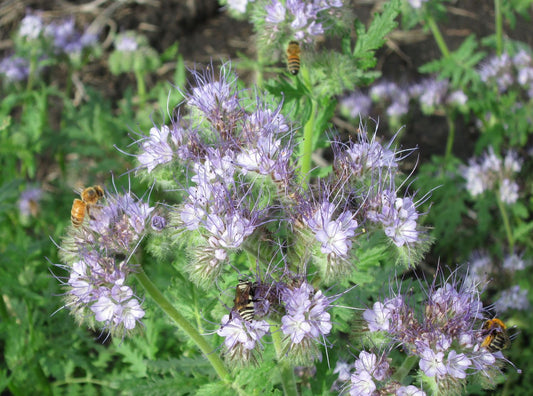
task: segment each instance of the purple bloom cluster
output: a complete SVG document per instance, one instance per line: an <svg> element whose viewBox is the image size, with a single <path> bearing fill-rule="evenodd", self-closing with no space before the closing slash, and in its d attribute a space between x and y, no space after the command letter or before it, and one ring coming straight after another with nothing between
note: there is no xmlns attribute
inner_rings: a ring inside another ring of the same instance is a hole
<svg viewBox="0 0 533 396"><path fill-rule="evenodd" d="M441 387L454 390L468 374L481 373L491 381L498 370L497 361L504 359L500 351L492 353L482 346L485 336L482 329L485 312L477 288L467 282L459 283L456 272L439 287L434 281L425 293L427 297L424 303L410 304L406 296L398 292L394 297L374 303L373 308L365 311L363 315L370 332L382 332L400 345L404 351L420 358L419 367L426 377L431 377Z"/></svg>
<svg viewBox="0 0 533 396"><path fill-rule="evenodd" d="M263 320L258 320L246 321L237 316L233 316L230 320L230 315L225 315L222 319L222 325L217 332L218 335L225 338L224 343L226 350L226 358L231 361L242 364L252 363L256 363L261 351L262 346L261 341L262 337L269 333L270 329L269 324Z"/></svg>
<svg viewBox="0 0 533 396"><path fill-rule="evenodd" d="M505 203L512 204L517 201L519 187L516 181L514 180L515 176L521 169L522 162L514 151L509 151L503 160L496 156L492 147L489 147L488 151L480 158L474 158L469 160L469 165L460 167L461 172L466 181L466 188L473 197L479 195L488 190L497 191L500 200Z"/></svg>
<svg viewBox="0 0 533 396"><path fill-rule="evenodd" d="M530 306L528 295L528 289L523 289L518 285L514 286L501 292L499 297L494 304L494 309L497 314L503 313L509 310L522 310L524 311L529 310Z"/></svg>
<svg viewBox="0 0 533 396"><path fill-rule="evenodd" d="M187 198L171 215L171 223L179 229L201 233L201 241L196 251L196 261L190 266L189 271L196 283L207 285L219 275L230 251L241 249L244 242L265 220L264 215L268 210L255 188L256 181L265 180L283 189L293 182L294 166L291 162L292 144L286 137L290 128L280 112L281 106L275 107L260 97L254 97L252 104L246 96L249 91L237 91L237 79L232 75L229 65L223 65L217 79L212 69L208 69L205 73L193 72L197 84L184 94L183 112L186 116L177 116L170 126L153 127L148 135L138 141L140 152L137 157L140 164L138 171L145 170L149 173L166 172L176 163L189 168L188 175L190 180L184 190Z"/></svg>
<svg viewBox="0 0 533 396"><path fill-rule="evenodd" d="M29 62L26 58L18 57L13 55L5 58L0 61L0 73L4 75L5 79L10 82L15 82L25 80L29 76L30 66Z"/></svg>
<svg viewBox="0 0 533 396"><path fill-rule="evenodd" d="M113 334L122 334L134 329L145 313L138 298L131 287L126 284L128 275L137 269L129 261L141 239L147 231L150 221L151 214L154 209L128 192L124 194L107 194L103 203L92 205L86 214L90 219L78 227L72 227L61 245L60 255L65 265L59 266L69 271L70 275L64 283L67 290L65 294L66 305L80 322L87 321L91 325L95 324L108 330Z"/></svg>
<svg viewBox="0 0 533 396"><path fill-rule="evenodd" d="M232 311L232 315L225 315L222 320L222 325L217 333L225 339L226 354L227 358L243 363L254 362L262 347L260 339L270 331L268 323L257 318L263 317L273 312L282 313L280 330L284 336L284 352L287 358L295 362L304 364L320 358L319 345L323 345L326 336L330 333L332 326L330 315L328 311L334 298L328 298L320 290L316 290L308 283L304 281L297 285L288 285L282 282L278 282L271 284L262 284L253 286L261 289L254 292L254 319L249 321L243 320L238 312Z"/></svg>
<svg viewBox="0 0 533 396"><path fill-rule="evenodd" d="M480 68L478 73L482 81L488 84L495 85L500 93L507 92L513 85L517 85L526 90L529 98L533 98L533 60L530 54L524 50L520 50L516 55L512 56L504 52L501 56L494 56L486 60Z"/></svg>
<svg viewBox="0 0 533 396"><path fill-rule="evenodd" d="M372 102L377 103L380 108L384 108L387 115L392 121L397 120L409 112L409 105L411 101L417 101L424 114L434 114L437 110L447 107L459 108L465 105L468 98L461 90L451 91L447 80L427 79L409 86L403 87L393 82L383 80L373 84L369 91L368 96L359 91L350 94L340 101L341 109L343 113L349 115L353 118L360 116L370 115Z"/></svg>
<svg viewBox="0 0 533 396"><path fill-rule="evenodd" d="M39 202L41 199L44 191L40 188L35 187L31 187L23 191L20 196L18 203L20 213L22 217L36 216L39 211Z"/></svg>
<svg viewBox="0 0 533 396"><path fill-rule="evenodd" d="M405 386L391 378L393 371L390 366L390 359L385 351L377 354L365 351L361 351L353 364L349 364L342 361L338 361L334 372L339 374L338 378L335 383L335 389L340 389L342 394L349 394L355 396L372 396L380 394L403 396L409 395L418 396L426 396L425 392L413 385Z"/></svg>
<svg viewBox="0 0 533 396"><path fill-rule="evenodd" d="M323 34L325 29L323 21L321 17L333 8L339 8L343 6L342 0L315 0L311 1L293 0L288 0L285 2L278 0L272 0L264 7L266 12L265 20L268 30L275 32L284 31L290 32L289 36L301 42L309 43L313 41L315 36Z"/></svg>
<svg viewBox="0 0 533 396"><path fill-rule="evenodd" d="M97 40L97 35L87 31L82 33L77 30L75 26L75 22L73 18L70 18L59 22L54 22L48 25L44 30L44 34L52 39L53 45L57 53L76 54L81 52L84 48L89 47L95 44Z"/></svg>
<svg viewBox="0 0 533 396"><path fill-rule="evenodd" d="M128 34L120 34L115 40L115 47L117 51L128 52L133 52L137 50L139 46L139 45L134 35Z"/></svg>
<svg viewBox="0 0 533 396"><path fill-rule="evenodd" d="M321 251L325 254L331 254L339 256L347 256L348 251L351 246L351 242L350 238L353 237L358 226L357 222L350 211L344 211L333 220L333 216L336 209L335 205L327 201L323 201L312 217L308 218L308 226L313 232L316 238L321 244Z"/></svg>
<svg viewBox="0 0 533 396"><path fill-rule="evenodd" d="M26 15L21 21L18 34L21 37L25 38L29 40L33 40L38 38L44 30L44 23L39 11L35 12L29 9Z"/></svg>

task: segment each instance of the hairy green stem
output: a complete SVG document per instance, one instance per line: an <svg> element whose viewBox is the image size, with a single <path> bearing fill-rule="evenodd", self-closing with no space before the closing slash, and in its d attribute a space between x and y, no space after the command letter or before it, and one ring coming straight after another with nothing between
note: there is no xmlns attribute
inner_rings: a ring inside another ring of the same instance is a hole
<svg viewBox="0 0 533 396"><path fill-rule="evenodd" d="M165 313L175 322L177 326L187 334L195 343L209 361L220 378L226 382L229 378L229 374L225 367L223 362L216 353L213 353L214 349L194 327L189 322L186 318L181 315L178 311L159 290L148 277L142 268L135 275L146 291Z"/></svg>
<svg viewBox="0 0 533 396"><path fill-rule="evenodd" d="M281 331L274 326L273 326L271 330L272 337L275 350L278 362L284 395L285 396L298 396L298 393L295 380L293 368L285 361L283 359L283 351L281 335Z"/></svg>
<svg viewBox="0 0 533 396"><path fill-rule="evenodd" d="M427 15L426 21L430 29L439 48L444 58L448 58L450 54L448 48L438 27L434 19L431 15Z"/></svg>
<svg viewBox="0 0 533 396"><path fill-rule="evenodd" d="M498 56L502 56L503 46L503 21L501 9L501 0L494 0L495 12L495 16L496 38L496 51Z"/></svg>
<svg viewBox="0 0 533 396"><path fill-rule="evenodd" d="M455 126L454 121L451 116L447 113L446 120L447 118L448 128L448 135L447 139L445 155L444 159L445 161L446 166L449 162L452 152L455 135Z"/></svg>
<svg viewBox="0 0 533 396"><path fill-rule="evenodd" d="M146 87L142 72L137 70L136 69L135 74L137 85L137 91L139 99L139 108L140 108L144 105L146 98Z"/></svg>
<svg viewBox="0 0 533 396"><path fill-rule="evenodd" d="M396 371L392 377L392 379L397 380L395 381L401 382L409 373L414 366L419 360L418 356L413 355L406 357L406 358L402 364Z"/></svg>
<svg viewBox="0 0 533 396"><path fill-rule="evenodd" d="M509 250L512 252L514 248L514 238L512 234L512 232L507 211L504 205L504 204L498 194L496 194L496 198L499 210L503 221L509 247Z"/></svg>
<svg viewBox="0 0 533 396"><path fill-rule="evenodd" d="M309 118L304 125L303 134L303 141L301 145L300 156L300 181L304 187L308 185L311 167L311 159L313 148L313 137L315 118L315 114L317 110L317 102L311 97L309 97L312 106ZM311 90L311 84L309 72L309 68L301 67L301 77L304 84L310 92Z"/></svg>

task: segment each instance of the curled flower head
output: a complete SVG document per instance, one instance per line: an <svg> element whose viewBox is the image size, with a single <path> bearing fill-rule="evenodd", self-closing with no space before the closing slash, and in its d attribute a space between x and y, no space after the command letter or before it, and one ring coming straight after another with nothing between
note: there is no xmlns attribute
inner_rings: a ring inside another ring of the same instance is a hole
<svg viewBox="0 0 533 396"><path fill-rule="evenodd" d="M299 362L307 362L316 358L321 357L317 347L317 343L330 332L332 327L330 315L327 311L330 306L330 301L321 291L317 291L305 281L299 287L288 287L283 290L281 294L281 298L285 305L286 314L281 319L282 324L281 329L286 336L285 341L285 347L290 357Z"/></svg>
<svg viewBox="0 0 533 396"><path fill-rule="evenodd" d="M46 27L44 32L46 36L50 37L57 52L69 54L80 53L85 48L91 46L96 43L97 35L87 32L82 33L76 29L73 17L59 22L55 22L50 24Z"/></svg>
<svg viewBox="0 0 533 396"><path fill-rule="evenodd" d="M445 388L457 390L470 374L481 373L489 379L495 375L498 365L491 367L497 359L503 359L495 350L491 358L484 352L488 333L485 322L486 309L483 307L477 287L467 280L461 281L457 271L448 278L437 282L437 276L424 292L426 299L416 304L410 302L410 298L399 291L394 297L375 303L373 308L364 312L363 317L367 323L370 332L378 331L387 335L409 353L419 357L419 368L427 378Z"/></svg>
<svg viewBox="0 0 533 396"><path fill-rule="evenodd" d="M18 35L22 37L26 38L30 40L36 39L40 36L44 29L44 23L40 12L35 12L31 11L27 11L26 16L21 20Z"/></svg>
<svg viewBox="0 0 533 396"><path fill-rule="evenodd" d="M65 265L59 266L69 272L68 280L64 281L66 307L68 307L79 322L85 322L107 329L111 334L122 335L135 329L144 315L141 301L127 283L130 274L138 269L128 261L147 231L153 208L129 192L121 194L117 193L106 193L101 201L88 207L85 221L78 226L71 227L61 246L60 256Z"/></svg>
<svg viewBox="0 0 533 396"><path fill-rule="evenodd" d="M509 151L503 160L496 155L493 148L489 147L488 151L479 158L473 158L469 160L469 166L461 166L461 172L466 181L466 188L473 197L477 196L486 191L495 191L499 186L499 196L501 201L510 204L517 202L519 187L515 180L516 174L521 168L521 161L515 152Z"/></svg>
<svg viewBox="0 0 533 396"><path fill-rule="evenodd" d="M265 6L257 9L258 15L259 25L263 26L261 38L270 44L291 39L297 40L304 43L311 43L316 40L316 36L324 34L335 20L341 16L340 9L344 6L341 0L332 1L319 1L307 2L299 0L279 1L281 0L269 0Z"/></svg>
<svg viewBox="0 0 533 396"><path fill-rule="evenodd" d="M0 72L8 82L15 82L24 80L28 77L30 69L30 62L26 59L21 57L13 56L8 57L4 58L0 61Z"/></svg>
<svg viewBox="0 0 533 396"><path fill-rule="evenodd" d="M222 326L217 332L218 335L225 338L224 342L226 353L225 351L226 358L233 362L243 365L256 362L261 353L262 347L261 340L269 331L269 326L267 322L262 320L258 321L254 320L250 321L243 320L238 316L233 316L230 320L230 315L225 315L222 319Z"/></svg>

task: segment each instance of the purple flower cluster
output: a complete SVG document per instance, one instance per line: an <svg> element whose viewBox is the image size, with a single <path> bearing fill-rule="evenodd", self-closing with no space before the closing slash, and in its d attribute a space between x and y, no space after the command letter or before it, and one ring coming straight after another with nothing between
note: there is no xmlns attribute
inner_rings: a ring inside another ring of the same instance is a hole
<svg viewBox="0 0 533 396"><path fill-rule="evenodd" d="M82 33L77 30L75 26L75 22L73 18L69 18L62 21L50 23L44 30L44 34L51 39L54 47L57 53L74 54L79 54L82 50L95 44L97 40L97 35L87 31Z"/></svg>
<svg viewBox="0 0 533 396"><path fill-rule="evenodd" d="M44 30L44 23L39 11L35 12L29 9L26 15L22 20L21 19L18 35L23 38L30 40L35 40L41 35Z"/></svg>
<svg viewBox="0 0 533 396"><path fill-rule="evenodd" d="M280 106L275 107L260 97L248 98L249 91L237 91L237 79L232 74L229 65L223 65L217 79L212 69L208 69L205 73L193 72L197 84L184 94L183 112L186 116L177 116L170 126L152 127L149 135L138 140L140 151L137 157L140 164L138 171L145 171L157 175L173 169L176 164L190 168L187 174L189 180L184 190L187 199L171 213L171 223L179 229L201 234L195 254L195 262L190 266L189 272L197 284L209 285L220 273L229 253L241 249L246 240L265 220L264 216L269 206L261 202L261 194L257 190L257 182L262 180L274 184L283 190L293 182L294 166L291 162L292 144L286 137L290 129L280 111Z"/></svg>
<svg viewBox="0 0 533 396"><path fill-rule="evenodd" d="M498 370L498 360L503 361L503 356L500 351L492 353L482 346L485 336L482 329L485 312L477 288L467 282L459 283L457 272L439 286L434 282L425 292L427 297L423 303L410 304L407 296L399 292L393 297L374 303L372 309L367 309L363 315L370 332L383 332L406 352L419 357L419 368L423 374L444 389L457 389L468 374L481 373L491 381Z"/></svg>
<svg viewBox="0 0 533 396"><path fill-rule="evenodd" d="M533 98L533 60L530 54L524 50L520 50L516 55L512 56L504 52L501 56L494 56L486 60L480 68L478 73L482 81L488 84L495 85L500 93L505 92L515 85L519 86L526 90L529 98Z"/></svg>
<svg viewBox="0 0 533 396"><path fill-rule="evenodd" d="M297 285L290 285L280 282L269 284L254 285L262 290L254 291L254 319L249 321L243 320L237 312L232 311L232 315L225 315L222 320L222 326L217 332L220 336L225 337L226 358L242 363L254 362L259 355L262 348L261 338L270 332L268 323L259 319L273 312L282 313L280 330L284 336L283 345L285 356L293 362L305 364L321 357L319 346L324 344L326 336L330 333L332 326L330 315L328 311L334 298L328 298L320 290L316 290L308 283L304 281Z"/></svg>
<svg viewBox="0 0 533 396"><path fill-rule="evenodd" d="M39 202L43 195L43 189L36 187L30 187L23 191L20 196L18 203L19 211L22 217L36 216L39 211Z"/></svg>
<svg viewBox="0 0 533 396"><path fill-rule="evenodd" d="M424 114L432 114L445 107L459 108L465 105L468 99L466 95L460 90L451 91L447 80L427 79L407 87L403 87L393 82L383 80L376 83L369 90L368 96L359 91L354 92L340 100L341 111L352 118L363 117L370 115L372 102L377 103L380 108L384 108L387 115L392 121L397 120L409 112L409 105L411 101L417 101Z"/></svg>
<svg viewBox="0 0 533 396"><path fill-rule="evenodd" d="M114 44L117 51L126 52L133 52L137 50L139 46L139 45L134 35L125 33L127 34L122 34L118 36L115 40L115 44Z"/></svg>
<svg viewBox="0 0 533 396"><path fill-rule="evenodd" d="M512 287L501 292L499 297L494 304L494 309L497 314L500 314L510 310L520 310L525 311L529 310L530 306L528 295L528 289L522 289L518 284Z"/></svg>
<svg viewBox="0 0 533 396"><path fill-rule="evenodd" d="M349 252L352 246L352 241L358 227L358 223L351 211L347 210L338 211L338 208L325 197L324 200L311 212L306 216L303 217L309 229L320 246L320 252L328 257L328 265L325 275L328 279L330 275L335 276L345 271L338 267L345 265L347 271L350 267L348 262Z"/></svg>
<svg viewBox="0 0 533 396"><path fill-rule="evenodd" d="M509 151L503 160L496 156L492 147L489 147L488 151L480 158L474 158L469 160L469 165L460 167L461 172L466 181L466 188L474 198L486 191L497 191L500 200L505 203L512 204L518 200L518 196L519 186L515 180L516 174L521 170L522 162L514 151Z"/></svg>
<svg viewBox="0 0 533 396"><path fill-rule="evenodd" d="M405 386L390 377L394 373L390 365L390 359L385 351L377 354L365 351L361 351L353 364L349 364L339 360L333 374L338 373L338 378L335 383L336 389L340 389L342 394L349 394L355 396L372 396L380 394L403 396L409 395L418 396L426 396L425 392L413 385Z"/></svg>
<svg viewBox="0 0 533 396"><path fill-rule="evenodd" d="M285 2L278 0L271 0L264 8L266 12L265 20L267 25L267 29L273 32L286 31L290 32L289 36L301 42L309 43L313 41L315 36L323 34L325 29L324 24L321 17L333 8L339 8L343 6L342 0L315 0L311 1L293 0L289 0Z"/></svg>
<svg viewBox="0 0 533 396"><path fill-rule="evenodd" d="M112 334L120 335L134 329L145 314L140 301L131 287L126 284L128 275L137 269L130 260L138 244L145 234L150 223L151 212L155 209L128 192L124 194L106 194L104 202L89 206L86 215L90 219L78 227L71 227L61 246L60 255L65 265L59 265L70 273L64 284L67 290L65 294L66 305L80 322L86 321L91 325L97 325L106 329Z"/></svg>
<svg viewBox="0 0 533 396"><path fill-rule="evenodd" d="M26 79L29 75L30 67L29 61L24 58L12 55L0 60L0 73L5 77L6 81L13 82L22 81Z"/></svg>

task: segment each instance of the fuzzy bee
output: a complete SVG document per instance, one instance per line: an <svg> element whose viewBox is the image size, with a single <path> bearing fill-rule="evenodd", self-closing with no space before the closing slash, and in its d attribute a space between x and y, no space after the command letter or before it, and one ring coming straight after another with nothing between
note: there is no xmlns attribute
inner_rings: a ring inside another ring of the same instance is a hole
<svg viewBox="0 0 533 396"><path fill-rule="evenodd" d="M237 311L241 318L246 321L251 321L254 317L255 313L254 302L254 294L256 286L255 284L249 281L239 280L235 293L234 306L232 312ZM230 313L230 320L232 319L232 315Z"/></svg>
<svg viewBox="0 0 533 396"><path fill-rule="evenodd" d="M86 213L89 213L90 207L95 206L98 200L104 196L104 191L102 187L97 185L91 187L85 188L80 194L81 199L74 199L73 204L71 210L71 222L74 227L79 227L83 223Z"/></svg>
<svg viewBox="0 0 533 396"><path fill-rule="evenodd" d="M293 75L297 75L299 71L300 67L300 47L297 41L291 41L288 45L286 52L287 56L287 61L288 71Z"/></svg>
<svg viewBox="0 0 533 396"><path fill-rule="evenodd" d="M507 329L506 325L498 318L494 318L486 321L482 328L482 333L485 338L482 343L481 346L486 348L489 352L495 352L509 348L511 344L511 341L506 329Z"/></svg>

